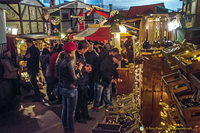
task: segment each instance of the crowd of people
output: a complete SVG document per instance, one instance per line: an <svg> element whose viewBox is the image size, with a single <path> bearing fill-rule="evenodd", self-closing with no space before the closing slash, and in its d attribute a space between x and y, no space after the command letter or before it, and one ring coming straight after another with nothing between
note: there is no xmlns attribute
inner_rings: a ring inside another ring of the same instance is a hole
<svg viewBox="0 0 200 133"><path fill-rule="evenodd" d="M114 83L120 82L119 77L117 72L117 68L122 58L117 48L112 48L109 44L105 45L103 43L96 41L85 41L65 42L62 44L56 44L56 41L51 48L43 48L41 53L30 38L26 42L28 48L24 57L23 60L27 61L27 71L30 77L30 81L35 93L34 97L33 102L38 102L42 101L42 97L37 81L37 75L39 72L41 66L42 73L43 73L46 85L46 93L48 97L48 102L51 104L62 103L62 115L61 117L65 131L66 132L74 132L74 118L78 122L83 123L87 123L87 120L95 120L88 114L88 104L93 104L93 109L98 112L101 105L102 106L104 101L106 108L112 105L112 91ZM17 85L18 78L17 75L18 68L14 66L10 60L11 58L8 50L6 56L6 61L2 61L5 68L7 70L11 73L13 73L13 78L12 83ZM21 95L19 87L18 89L14 88L16 95ZM7 74L4 72L5 77L12 74ZM9 71L7 68L13 69Z"/></svg>

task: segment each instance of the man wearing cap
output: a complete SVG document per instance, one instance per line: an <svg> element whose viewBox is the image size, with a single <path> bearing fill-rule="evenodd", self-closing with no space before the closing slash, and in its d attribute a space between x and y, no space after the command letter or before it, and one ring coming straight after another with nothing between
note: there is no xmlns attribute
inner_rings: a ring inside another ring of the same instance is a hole
<svg viewBox="0 0 200 133"><path fill-rule="evenodd" d="M40 52L38 48L34 45L32 40L30 39L26 40L26 41L28 48L25 55L25 60L27 60L27 63L28 73L31 79L31 82L34 89L35 95L35 97L33 101L36 102L40 101L40 91L38 86L37 83L36 77L39 71L39 62Z"/></svg>
<svg viewBox="0 0 200 133"><path fill-rule="evenodd" d="M116 69L121 60L121 55L119 54L114 55L116 56L110 56L104 59L100 65L100 79L98 85L97 85L100 91L100 95L98 97L99 100L97 101L100 102L102 91L104 94L104 98L103 96L105 104L106 109L107 107L112 105L112 99L111 95L112 91L111 89L112 89L111 85L116 82L115 77L115 75ZM101 103L97 103L99 104Z"/></svg>

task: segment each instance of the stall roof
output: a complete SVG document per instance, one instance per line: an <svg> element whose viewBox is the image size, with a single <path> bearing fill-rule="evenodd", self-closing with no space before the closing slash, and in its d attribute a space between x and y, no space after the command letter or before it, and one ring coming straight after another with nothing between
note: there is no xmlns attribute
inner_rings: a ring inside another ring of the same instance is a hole
<svg viewBox="0 0 200 133"><path fill-rule="evenodd" d="M84 31L77 34L71 37L71 39L78 40L91 40L95 41L100 40L110 40L112 36L111 29L108 27L102 27L98 28L88 28Z"/></svg>
<svg viewBox="0 0 200 133"><path fill-rule="evenodd" d="M5 4L16 4L20 2L21 1L23 0L0 0L0 3Z"/></svg>
<svg viewBox="0 0 200 133"><path fill-rule="evenodd" d="M0 0L0 3L5 4L19 4L17 3L23 4L36 6L40 7L44 7L44 5L38 0Z"/></svg>
<svg viewBox="0 0 200 133"><path fill-rule="evenodd" d="M164 4L165 3L160 3L156 4L149 5L137 6L133 6L130 8L127 16L130 17L135 17L137 15L142 15L148 13L156 13L156 8L157 6L161 7L165 7Z"/></svg>
<svg viewBox="0 0 200 133"><path fill-rule="evenodd" d="M62 8L80 8L78 9L85 8L91 8L91 5L86 4L80 1L72 1L74 2L69 2L61 4L55 7Z"/></svg>
<svg viewBox="0 0 200 133"><path fill-rule="evenodd" d="M17 36L17 38L30 39L37 40L41 40L47 38L51 39L55 39L55 40L60 38L57 36L50 36L46 34L27 34L25 35L21 35Z"/></svg>

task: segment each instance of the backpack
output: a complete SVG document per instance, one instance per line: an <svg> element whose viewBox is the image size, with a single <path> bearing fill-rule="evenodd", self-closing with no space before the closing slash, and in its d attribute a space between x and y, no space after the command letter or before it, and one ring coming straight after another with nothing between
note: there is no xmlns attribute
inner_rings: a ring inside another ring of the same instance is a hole
<svg viewBox="0 0 200 133"><path fill-rule="evenodd" d="M2 79L4 74L4 66L1 60L0 61L0 79Z"/></svg>

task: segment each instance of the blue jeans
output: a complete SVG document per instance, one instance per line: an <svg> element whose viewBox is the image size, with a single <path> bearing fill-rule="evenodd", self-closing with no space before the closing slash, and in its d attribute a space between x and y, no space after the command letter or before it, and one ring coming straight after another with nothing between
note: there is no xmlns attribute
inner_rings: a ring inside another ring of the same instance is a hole
<svg viewBox="0 0 200 133"><path fill-rule="evenodd" d="M102 85L95 83L94 86L94 107L99 107L100 105L101 98L104 87Z"/></svg>
<svg viewBox="0 0 200 133"><path fill-rule="evenodd" d="M107 107L108 106L112 105L112 83L110 83L108 87L104 88L104 101Z"/></svg>
<svg viewBox="0 0 200 133"><path fill-rule="evenodd" d="M104 87L103 85L95 83L94 88L94 107L99 107L100 105L102 93L104 93L104 98L103 98L105 103L107 106L112 105L112 99L111 95L112 91L111 93L112 85L113 84L109 84L109 86L105 88Z"/></svg>
<svg viewBox="0 0 200 133"><path fill-rule="evenodd" d="M63 105L61 117L64 129L67 130L74 130L74 121L75 113L78 97L78 93L77 89L72 89L60 88L60 94L62 95L63 101L62 103Z"/></svg>

